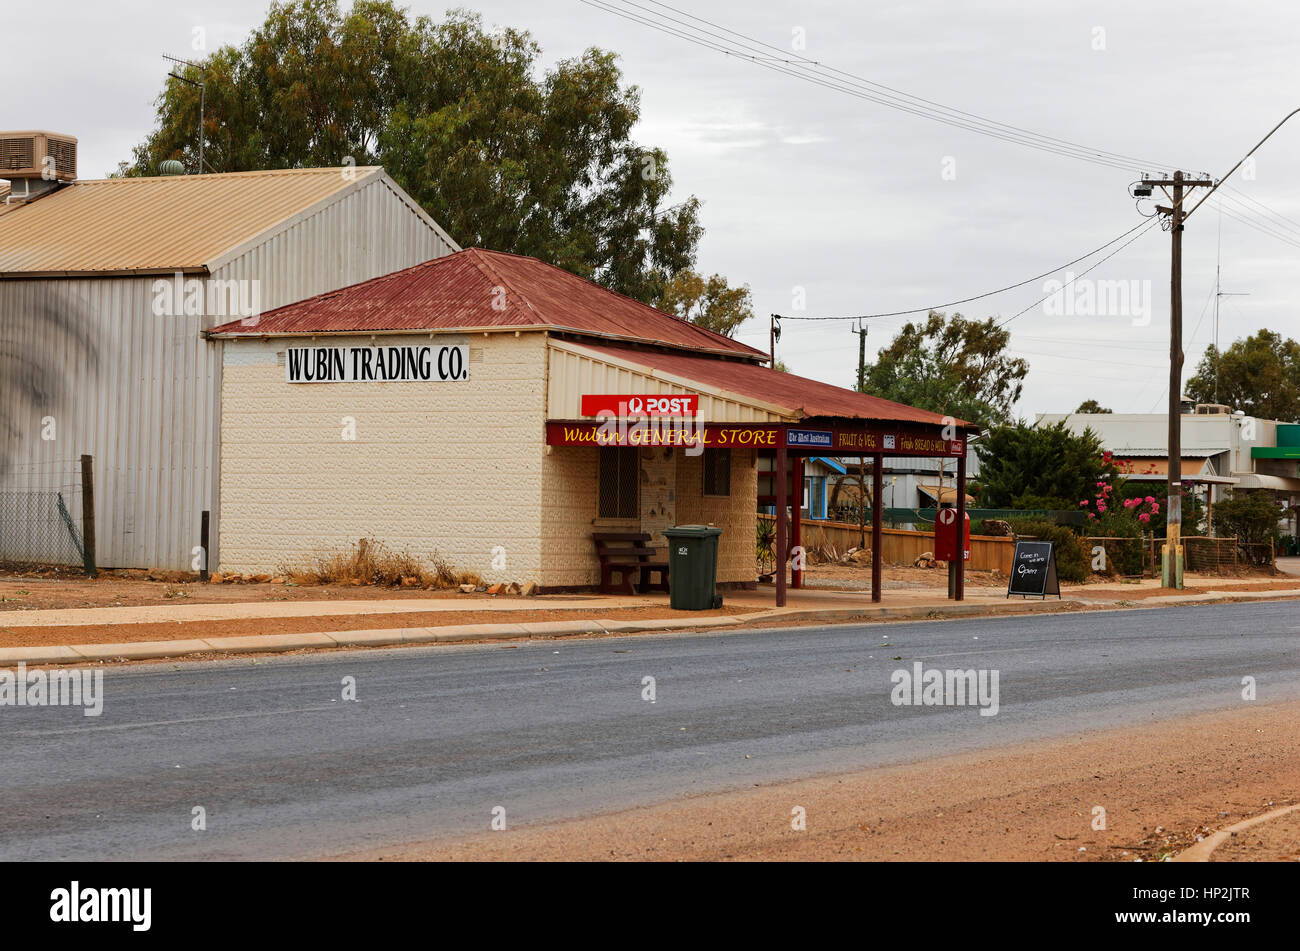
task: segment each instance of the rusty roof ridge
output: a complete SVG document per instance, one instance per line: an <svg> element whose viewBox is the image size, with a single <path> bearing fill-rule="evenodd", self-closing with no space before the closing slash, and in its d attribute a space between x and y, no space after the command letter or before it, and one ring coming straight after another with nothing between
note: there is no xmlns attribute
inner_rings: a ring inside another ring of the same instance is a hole
<svg viewBox="0 0 1300 951"><path fill-rule="evenodd" d="M409 278L412 272L422 272L442 263L450 262L465 251L458 251L422 262L409 267L386 273L354 284L350 284L297 301L291 301L261 315L261 319L267 319L284 310L295 308L309 310L321 303L350 294L362 288L380 286L385 282ZM391 296L385 299L384 303L403 293L400 289ZM375 302L366 301L366 309L371 310Z"/></svg>
<svg viewBox="0 0 1300 951"><path fill-rule="evenodd" d="M547 315L531 301L527 295L517 289L495 268L485 259L487 255L496 254L506 254L526 260L530 260L527 256L495 251L478 247L464 249L467 254L472 253L470 259L480 271L491 280L495 281L497 285L507 289L518 297L530 311L545 323L553 323ZM537 261L541 259L530 259Z"/></svg>
<svg viewBox="0 0 1300 951"><path fill-rule="evenodd" d="M709 336L720 338L732 343L740 342L673 313L665 311L632 297L613 290L588 277L572 272L539 258L533 258L508 252L491 251L495 254L504 254L538 262L567 276L583 281L604 292L621 296L642 307L647 308L662 316L666 316ZM768 356L755 348L748 348L763 356ZM741 346L749 347L742 342Z"/></svg>

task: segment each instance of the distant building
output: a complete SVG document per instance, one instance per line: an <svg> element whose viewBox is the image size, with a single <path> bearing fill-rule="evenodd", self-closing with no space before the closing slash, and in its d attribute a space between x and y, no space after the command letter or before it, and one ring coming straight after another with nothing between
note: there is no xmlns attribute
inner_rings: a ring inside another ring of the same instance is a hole
<svg viewBox="0 0 1300 951"><path fill-rule="evenodd" d="M917 457L913 458L885 458L882 465L883 481L882 501L885 509L923 509L955 503L956 461L951 459ZM832 480L832 494L841 505L853 504L858 496L857 458L847 457L838 460L848 473L837 480ZM979 462L972 441L967 450L967 474L970 479L978 478ZM977 499L968 493L967 505L977 505ZM833 487L835 481L840 481L840 491L835 493Z"/></svg>
<svg viewBox="0 0 1300 951"><path fill-rule="evenodd" d="M1267 491L1292 510L1300 503L1300 425L1250 417L1219 404L1195 404L1185 399L1181 423L1181 457L1177 463L1177 473L1183 483L1209 506L1222 499L1227 490ZM1061 420L1076 434L1090 428L1119 463L1127 463L1127 480L1151 482L1153 490L1166 484L1170 466L1168 454L1168 418L1166 414L1039 414L1037 424L1054 425Z"/></svg>
<svg viewBox="0 0 1300 951"><path fill-rule="evenodd" d="M956 460L948 458L914 457L884 457L882 466L883 482L882 501L885 509L924 509L956 504ZM860 491L859 462L857 457L816 457L804 460L801 514L803 518L836 520L846 518L856 507ZM972 447L967 450L967 478L977 477L979 470L978 458ZM759 458L759 473L771 472L772 459ZM869 494L871 481L871 464L868 459L865 472L865 482ZM761 504L758 511L773 514L774 508L769 504ZM975 496L967 494L967 506L978 504Z"/></svg>
<svg viewBox="0 0 1300 951"><path fill-rule="evenodd" d="M843 462L827 457L811 457L804 460L801 511L802 518L828 519L828 505L835 483L846 476L848 470ZM760 456L758 463L759 473L769 473L773 470L775 459ZM774 514L774 505L761 505L758 511Z"/></svg>

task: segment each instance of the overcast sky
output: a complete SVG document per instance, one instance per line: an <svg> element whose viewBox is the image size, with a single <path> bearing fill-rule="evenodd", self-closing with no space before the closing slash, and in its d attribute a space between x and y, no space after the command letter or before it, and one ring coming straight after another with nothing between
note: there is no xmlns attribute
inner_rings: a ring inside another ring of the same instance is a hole
<svg viewBox="0 0 1300 951"><path fill-rule="evenodd" d="M738 336L766 350L768 315L844 315L928 307L1022 281L1082 255L1143 221L1127 190L1136 175L952 128L705 49L575 0L479 0L465 4L493 24L530 30L550 63L596 46L619 53L625 78L643 91L638 141L667 149L678 199L694 193L704 202L700 269L752 287L757 317ZM1290 110L1300 106L1300 6L1292 2L985 2L867 3L759 0L746 4L673 0L673 6L822 65L952 107L1060 139L1221 176ZM31 32L7 46L0 70L7 93L0 129L46 128L78 136L82 177L100 177L126 158L153 125L153 103L167 72L159 53L188 54L196 26L205 32L208 48L242 41L266 16L264 0L227 0L219 4L70 0L56 32ZM1032 365L1018 413L1064 412L1093 397L1118 412L1150 412L1163 406L1168 371L1169 235L1156 227L1066 291L1081 294L1084 280L1131 281L1130 313L1050 313L1040 304L1011 323L1013 349ZM1293 245L1229 217L1222 217L1223 290L1250 294L1222 299L1220 338L1224 343L1266 327L1300 338L1295 288L1300 262L1300 179L1299 116L1258 152L1252 178L1237 173L1228 211L1294 240ZM1212 338L1212 301L1220 214L1212 201L1194 215L1185 232L1184 306L1188 375ZM858 351L849 323L788 321L777 353L795 373L852 386ZM968 317L1012 316L1048 292L1041 282L958 308ZM887 343L903 318L871 320L868 353ZM440 17L448 4L415 0L411 12ZM1150 321L1140 311L1149 289ZM624 0L608 3L644 15Z"/></svg>

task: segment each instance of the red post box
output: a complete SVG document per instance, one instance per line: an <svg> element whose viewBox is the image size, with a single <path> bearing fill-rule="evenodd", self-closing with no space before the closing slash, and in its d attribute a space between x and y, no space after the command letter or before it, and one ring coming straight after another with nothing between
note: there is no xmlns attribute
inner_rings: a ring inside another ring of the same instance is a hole
<svg viewBox="0 0 1300 951"><path fill-rule="evenodd" d="M934 559L949 562L955 561L957 548L956 537L956 509L946 508L938 511L935 524L934 551ZM970 560L970 520L968 512L964 519L963 560Z"/></svg>

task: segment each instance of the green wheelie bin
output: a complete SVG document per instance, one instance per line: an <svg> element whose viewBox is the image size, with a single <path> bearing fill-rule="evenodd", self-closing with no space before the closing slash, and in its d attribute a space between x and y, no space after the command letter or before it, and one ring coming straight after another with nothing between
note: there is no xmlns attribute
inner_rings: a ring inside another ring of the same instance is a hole
<svg viewBox="0 0 1300 951"><path fill-rule="evenodd" d="M722 606L722 599L716 592L716 577L719 528L702 525L683 525L663 530L663 535L668 539L670 606L676 610L706 610Z"/></svg>

